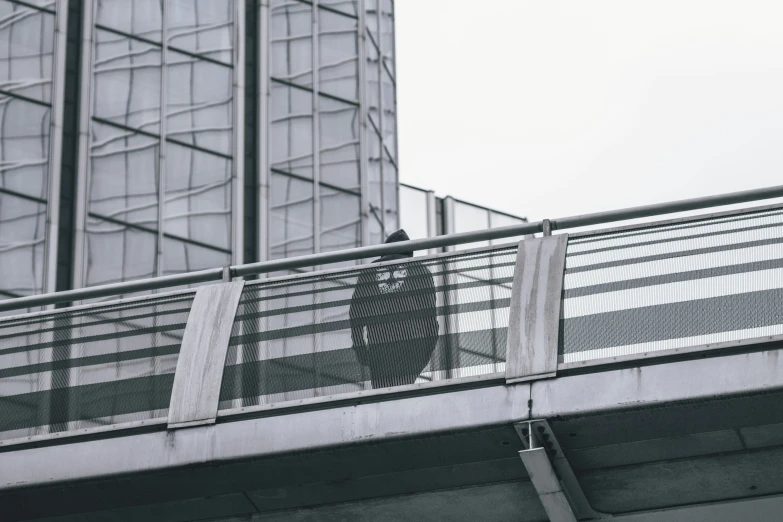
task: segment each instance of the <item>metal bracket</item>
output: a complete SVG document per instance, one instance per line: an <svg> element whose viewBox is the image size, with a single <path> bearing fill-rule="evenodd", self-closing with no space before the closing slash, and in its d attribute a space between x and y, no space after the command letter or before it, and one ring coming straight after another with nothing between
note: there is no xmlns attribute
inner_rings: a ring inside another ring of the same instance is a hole
<svg viewBox="0 0 783 522"><path fill-rule="evenodd" d="M545 420L535 420L516 423L514 426L525 448L518 453L540 498L544 508L551 521L560 522L574 522L579 519L598 519L611 518L611 515L598 512L591 507L551 428Z"/></svg>
<svg viewBox="0 0 783 522"><path fill-rule="evenodd" d="M544 237L548 237L552 235L552 231L551 222L549 219L543 219L542 222L542 232Z"/></svg>

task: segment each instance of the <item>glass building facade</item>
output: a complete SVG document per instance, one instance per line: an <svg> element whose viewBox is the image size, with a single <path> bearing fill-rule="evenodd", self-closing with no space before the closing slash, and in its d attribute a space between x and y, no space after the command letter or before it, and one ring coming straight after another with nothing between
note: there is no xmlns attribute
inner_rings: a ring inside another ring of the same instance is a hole
<svg viewBox="0 0 783 522"><path fill-rule="evenodd" d="M455 222L420 217L421 210L443 216L463 203L447 198L428 211L427 203L400 211L397 144L394 3L389 0L0 0L0 274L0 299L380 243L406 219L413 238L494 224L495 216L480 222L460 211ZM411 188L402 187L404 205L415 199Z"/></svg>
<svg viewBox="0 0 783 522"><path fill-rule="evenodd" d="M443 198L435 196L434 192L401 183L399 188L401 225L412 239L419 239L427 237L515 225L527 222L526 218L501 212L447 196ZM461 245L460 250L507 243L522 240L518 238L507 238ZM418 251L415 255L424 255L428 252ZM449 247L442 250L449 251L454 249ZM438 253L440 249L428 253Z"/></svg>

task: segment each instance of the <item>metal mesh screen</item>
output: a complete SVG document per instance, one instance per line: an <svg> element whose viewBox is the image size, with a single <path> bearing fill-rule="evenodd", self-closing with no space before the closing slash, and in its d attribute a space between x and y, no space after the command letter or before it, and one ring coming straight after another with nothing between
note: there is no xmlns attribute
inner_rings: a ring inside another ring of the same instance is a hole
<svg viewBox="0 0 783 522"><path fill-rule="evenodd" d="M571 362L783 334L783 209L763 211L569 240L567 251L560 339L562 361Z"/></svg>
<svg viewBox="0 0 783 522"><path fill-rule="evenodd" d="M194 294L189 293L134 302L18 318L0 322L0 439L8 439L115 424L124 422L166 417L183 333Z"/></svg>
<svg viewBox="0 0 783 522"><path fill-rule="evenodd" d="M220 409L226 409L246 405L271 403L504 371L510 296L517 247L513 247L374 266L358 270L294 278L245 286L233 327L220 396Z"/></svg>

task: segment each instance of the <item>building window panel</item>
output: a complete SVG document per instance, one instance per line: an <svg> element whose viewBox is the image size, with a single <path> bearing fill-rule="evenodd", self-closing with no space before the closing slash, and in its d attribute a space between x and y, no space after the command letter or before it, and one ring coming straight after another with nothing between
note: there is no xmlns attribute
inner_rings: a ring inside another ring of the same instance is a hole
<svg viewBox="0 0 783 522"><path fill-rule="evenodd" d="M379 0L365 0L366 21L365 23L370 36L376 44L380 45L378 30L378 15L379 5L378 7Z"/></svg>
<svg viewBox="0 0 783 522"><path fill-rule="evenodd" d="M148 132L158 134L160 121L161 53L160 48L135 39L99 30L96 33L95 56L93 64L94 78L94 97L93 116Z"/></svg>
<svg viewBox="0 0 783 522"><path fill-rule="evenodd" d="M360 198L358 194L353 194L322 186L320 186L320 248L322 252L355 248L361 246ZM354 261L347 264L355 264Z"/></svg>
<svg viewBox="0 0 783 522"><path fill-rule="evenodd" d="M49 141L51 108L16 98L0 95L0 188L9 190L43 199L47 199L48 185L48 171Z"/></svg>
<svg viewBox="0 0 783 522"><path fill-rule="evenodd" d="M43 292L46 205L42 202L34 201L0 192L0 275L0 297L11 297L38 294Z"/></svg>
<svg viewBox="0 0 783 522"><path fill-rule="evenodd" d="M319 6L325 6L331 9L344 13L355 16L358 14L357 7L357 0L319 0Z"/></svg>
<svg viewBox="0 0 783 522"><path fill-rule="evenodd" d="M380 129L380 88L379 84L380 80L380 73L378 59L378 50L368 37L366 46L367 52L367 61L365 73L366 91L367 94L366 99L368 114L372 123L376 128Z"/></svg>
<svg viewBox="0 0 783 522"><path fill-rule="evenodd" d="M136 36L157 42L161 42L162 18L162 2L158 0L98 0L95 15L95 23L127 34Z"/></svg>
<svg viewBox="0 0 783 522"><path fill-rule="evenodd" d="M326 10L319 10L319 90L324 93L331 94L347 100L356 101L358 97L358 20Z"/></svg>
<svg viewBox="0 0 783 522"><path fill-rule="evenodd" d="M92 216L87 218L86 231L87 242L86 285L89 286L157 276L157 234L120 223L107 221Z"/></svg>
<svg viewBox="0 0 783 522"><path fill-rule="evenodd" d="M231 258L230 253L214 249L164 236L163 244L164 258L163 262L164 266L163 275L169 275L206 269L229 265Z"/></svg>
<svg viewBox="0 0 783 522"><path fill-rule="evenodd" d="M381 142L380 137L371 126L367 131L367 140L368 162L367 168L368 184L368 189L369 237L370 244L377 244L381 243L385 240L383 220L383 194L381 170Z"/></svg>
<svg viewBox="0 0 783 522"><path fill-rule="evenodd" d="M167 137L203 148L230 155L232 148L233 105L232 101L233 79L233 72L231 68L172 51L168 53L167 79Z"/></svg>
<svg viewBox="0 0 783 522"><path fill-rule="evenodd" d="M54 27L55 17L53 13L40 11L4 0L0 0L0 63L0 89L9 92L47 102L51 101L54 42Z"/></svg>
<svg viewBox="0 0 783 522"><path fill-rule="evenodd" d="M384 217L384 223L387 235L399 229L398 195L398 178L397 167L391 160L387 154L383 154L383 179L384 189L383 193L385 214Z"/></svg>
<svg viewBox="0 0 783 522"><path fill-rule="evenodd" d="M394 50L395 45L394 36L394 9L392 0L381 0L382 5L381 22L381 44L383 51L383 58L391 73L394 74Z"/></svg>
<svg viewBox="0 0 783 522"><path fill-rule="evenodd" d="M381 75L382 82L381 86L382 94L383 122L383 136L384 144L393 158L396 153L396 96L394 83L385 67L381 67L382 70Z"/></svg>
<svg viewBox="0 0 783 522"><path fill-rule="evenodd" d="M164 207L165 233L177 236L224 249L231 249L231 208L232 200L231 169L231 160L216 155L169 143L167 148L166 167L166 190ZM169 266L168 258L165 262L167 271ZM164 258L170 254L166 248Z"/></svg>
<svg viewBox="0 0 783 522"><path fill-rule="evenodd" d="M272 168L309 178L313 177L313 131L312 92L279 83L273 82L271 86L271 95L270 110L271 114L270 145L270 156Z"/></svg>
<svg viewBox="0 0 783 522"><path fill-rule="evenodd" d="M312 35L312 7L308 4L287 0L272 0L270 8L271 54L270 58L271 72L273 77L307 87L312 87L313 82Z"/></svg>
<svg viewBox="0 0 783 522"><path fill-rule="evenodd" d="M458 233L471 231L488 229L490 225L489 220L489 213L487 209L459 201L454 201L454 232ZM462 249L474 248L489 245L489 241L482 241L461 246Z"/></svg>
<svg viewBox="0 0 783 522"><path fill-rule="evenodd" d="M359 107L322 96L319 101L320 115L320 178L322 182L344 188L358 191L360 182L359 161Z"/></svg>
<svg viewBox="0 0 783 522"><path fill-rule="evenodd" d="M490 219L489 224L490 228L496 228L521 224L526 222L526 219L497 212L489 211ZM511 238L504 238L492 240L491 239L490 244L497 245L515 241L521 241L525 236L519 236Z"/></svg>
<svg viewBox="0 0 783 522"><path fill-rule="evenodd" d="M232 1L224 0L171 0L166 3L167 17L167 45L231 64L233 56L233 14L234 5Z"/></svg>
<svg viewBox="0 0 783 522"><path fill-rule="evenodd" d="M90 149L91 153L89 187L89 211L108 218L143 226L152 230L157 230L159 170L158 165L159 139L107 125L93 122L91 136L92 140Z"/></svg>
<svg viewBox="0 0 783 522"><path fill-rule="evenodd" d="M271 257L275 259L309 254L314 253L314 236L313 232L314 214L313 187L312 183L274 172L270 176L270 203L271 210L269 236Z"/></svg>
<svg viewBox="0 0 783 522"><path fill-rule="evenodd" d="M399 190L401 223L402 227L411 239L420 239L428 237L428 221L427 192L416 188L405 186L400 186ZM426 253L426 251L417 251L416 254L420 255Z"/></svg>

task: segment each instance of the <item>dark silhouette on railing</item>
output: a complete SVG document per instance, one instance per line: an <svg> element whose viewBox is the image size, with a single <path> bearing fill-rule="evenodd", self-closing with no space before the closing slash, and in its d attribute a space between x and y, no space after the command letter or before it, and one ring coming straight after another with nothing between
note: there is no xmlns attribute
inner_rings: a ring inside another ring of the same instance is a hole
<svg viewBox="0 0 783 522"><path fill-rule="evenodd" d="M429 361L438 341L438 326L436 306L436 291L433 277L427 267L420 264L411 264L383 266L377 269L364 271L358 279L351 302L349 312L353 347L360 363L369 367L373 389L414 383ZM391 261L413 257L413 252L382 256L373 262ZM403 229L388 236L386 243L391 243L410 240Z"/></svg>

